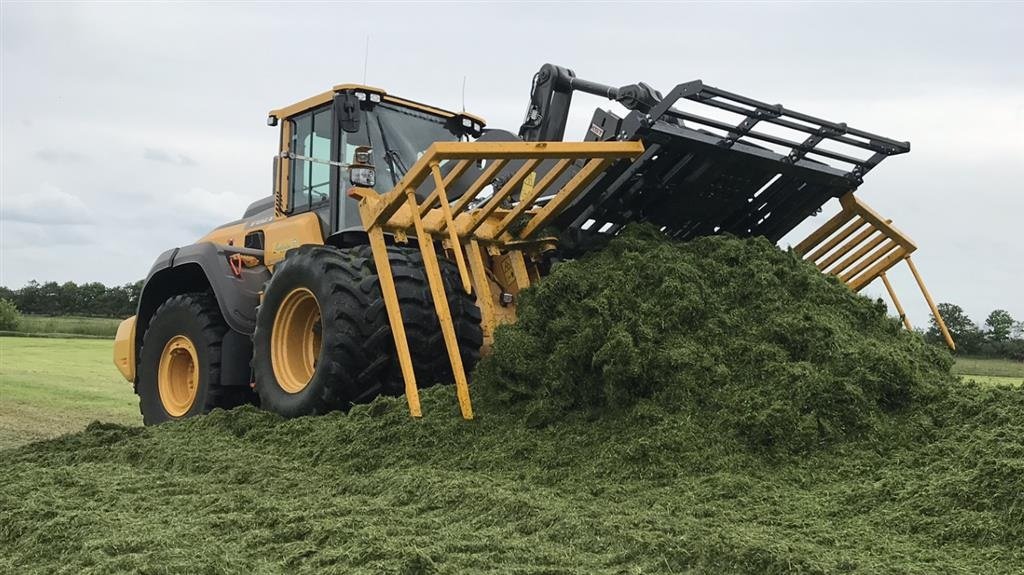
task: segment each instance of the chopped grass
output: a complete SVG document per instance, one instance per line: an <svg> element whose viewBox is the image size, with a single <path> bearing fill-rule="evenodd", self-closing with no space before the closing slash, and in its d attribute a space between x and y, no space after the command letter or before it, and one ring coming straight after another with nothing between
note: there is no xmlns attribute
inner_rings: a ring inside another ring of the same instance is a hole
<svg viewBox="0 0 1024 575"><path fill-rule="evenodd" d="M520 324L501 330L492 356L475 374L476 421L461 422L451 388L433 388L422 393L425 418L411 421L402 399L382 398L343 414L285 420L249 407L151 428L94 423L84 432L2 452L0 572L379 573L1021 573L1024 562L1024 393L1015 388L959 382L949 371L950 359L901 330L879 305L855 296L791 256L759 242L716 238L675 246L642 231L630 231L602 253L561 266L520 301Z"/></svg>

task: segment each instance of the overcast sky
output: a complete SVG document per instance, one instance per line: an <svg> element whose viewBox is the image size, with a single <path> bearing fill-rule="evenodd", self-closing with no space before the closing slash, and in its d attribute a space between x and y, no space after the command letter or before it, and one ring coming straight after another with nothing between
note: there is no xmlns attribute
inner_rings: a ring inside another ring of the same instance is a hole
<svg viewBox="0 0 1024 575"><path fill-rule="evenodd" d="M407 5L265 4L131 6L124 4L24 4L2 3L2 173L0 201L0 283L16 288L30 280L123 283L142 278L161 250L190 243L217 224L239 217L248 203L269 194L276 129L265 126L266 112L342 83L363 81L364 43L370 39L366 82L407 98L459 109L463 76L467 77L466 106L493 126L516 130L523 117L532 74L546 61L573 68L579 76L614 85L645 81L663 91L692 79L913 143L912 153L887 160L869 176L857 194L915 239L921 249L913 256L937 300L960 303L979 324L993 308L1004 308L1024 320L1024 184L1024 4L952 4L874 5L564 3L488 6L464 4ZM891 275L914 323L925 326L928 311L903 266ZM598 98L578 97L568 138L580 139Z"/></svg>

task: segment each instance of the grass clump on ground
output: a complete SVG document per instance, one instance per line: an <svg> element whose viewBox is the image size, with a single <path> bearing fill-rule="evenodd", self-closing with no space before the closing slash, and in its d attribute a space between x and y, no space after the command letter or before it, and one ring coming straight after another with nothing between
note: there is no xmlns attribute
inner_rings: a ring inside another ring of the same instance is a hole
<svg viewBox="0 0 1024 575"><path fill-rule="evenodd" d="M603 252L560 266L520 302L520 322L499 332L494 353L475 373L476 421L462 422L450 387L423 392L424 420L409 420L403 399L383 398L345 414L285 420L249 407L149 429L94 423L85 432L2 452L0 571L24 572L643 573L1020 573L1024 559L1024 395L1017 389L961 383L949 374L949 359L895 327L880 308L761 241L715 238L674 245L642 229L628 231Z"/></svg>

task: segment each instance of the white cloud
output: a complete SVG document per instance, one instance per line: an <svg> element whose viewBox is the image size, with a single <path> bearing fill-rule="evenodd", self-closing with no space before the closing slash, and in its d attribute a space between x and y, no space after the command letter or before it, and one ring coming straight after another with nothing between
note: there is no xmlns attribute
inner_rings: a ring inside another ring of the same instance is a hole
<svg viewBox="0 0 1024 575"><path fill-rule="evenodd" d="M92 222L94 217L91 209L78 197L47 183L42 183L37 193L3 193L3 200L0 204L0 220L37 224L67 225L74 224L87 224Z"/></svg>
<svg viewBox="0 0 1024 575"><path fill-rule="evenodd" d="M181 193L175 194L166 199L172 213L181 214L195 221L209 221L218 224L240 218L247 205L253 200L249 197L235 192L219 190L211 191L198 187L193 187Z"/></svg>
<svg viewBox="0 0 1024 575"><path fill-rule="evenodd" d="M34 157L45 162L59 164L76 163L85 162L89 157L79 152L72 150L56 148L44 148L35 152Z"/></svg>
<svg viewBox="0 0 1024 575"><path fill-rule="evenodd" d="M143 157L148 160L183 166L194 166L198 163L189 156L179 153L177 154L156 148L145 148Z"/></svg>

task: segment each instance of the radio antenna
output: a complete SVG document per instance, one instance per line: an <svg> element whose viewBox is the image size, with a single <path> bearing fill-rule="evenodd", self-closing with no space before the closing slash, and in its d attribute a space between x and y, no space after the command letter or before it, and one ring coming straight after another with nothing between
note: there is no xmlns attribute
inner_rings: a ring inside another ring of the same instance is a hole
<svg viewBox="0 0 1024 575"><path fill-rule="evenodd" d="M462 112L465 113L466 109L465 104L465 100L466 84L467 78L464 74L462 85Z"/></svg>
<svg viewBox="0 0 1024 575"><path fill-rule="evenodd" d="M368 34L366 37L364 52L364 61L363 85L366 85L367 74L368 62L368 54L370 42L370 38Z"/></svg>

